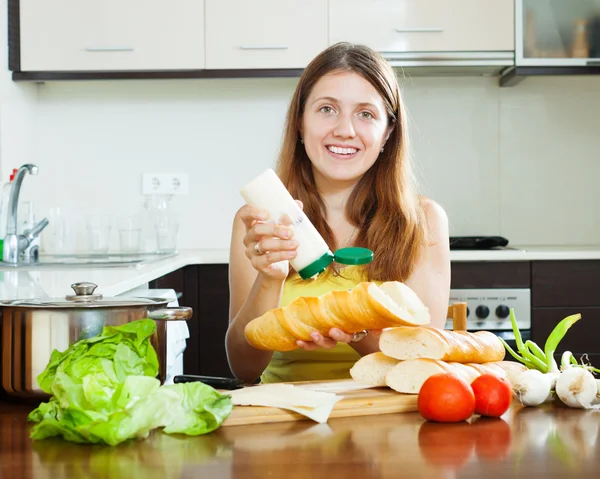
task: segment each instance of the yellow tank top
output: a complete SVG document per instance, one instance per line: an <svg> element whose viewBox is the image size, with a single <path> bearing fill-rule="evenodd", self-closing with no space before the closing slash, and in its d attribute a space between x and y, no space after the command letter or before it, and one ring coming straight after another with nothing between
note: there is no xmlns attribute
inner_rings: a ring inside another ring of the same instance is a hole
<svg viewBox="0 0 600 479"><path fill-rule="evenodd" d="M286 352L275 352L270 362L261 377L261 383L269 383L297 381L343 379L350 378L349 369L361 357L353 348L344 343L339 343L332 349L320 348L314 351L307 351L301 348ZM362 266L346 266L341 271L339 276L330 275L326 278L321 276L311 280L299 280L297 274L286 280L280 305L285 306L295 299L301 296L318 296L334 290L346 290L352 288L365 279L362 275Z"/></svg>

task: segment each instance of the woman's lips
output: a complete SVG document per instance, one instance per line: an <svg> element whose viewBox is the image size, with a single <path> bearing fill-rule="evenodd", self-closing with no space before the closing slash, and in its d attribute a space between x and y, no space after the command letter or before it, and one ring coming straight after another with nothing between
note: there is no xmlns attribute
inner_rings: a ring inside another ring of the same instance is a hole
<svg viewBox="0 0 600 479"><path fill-rule="evenodd" d="M336 159L345 160L350 160L356 157L360 150L356 148L352 147L344 147L336 145L327 145L326 149L330 156Z"/></svg>

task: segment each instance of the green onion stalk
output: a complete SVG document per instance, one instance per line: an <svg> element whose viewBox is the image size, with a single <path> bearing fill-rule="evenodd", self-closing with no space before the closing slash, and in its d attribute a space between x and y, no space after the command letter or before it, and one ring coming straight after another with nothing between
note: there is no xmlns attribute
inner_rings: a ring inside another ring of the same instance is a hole
<svg viewBox="0 0 600 479"><path fill-rule="evenodd" d="M523 364L530 369L536 369L545 374L550 373L557 377L561 370L553 356L562 340L571 326L581 319L581 314L578 313L568 316L559 322L548 337L543 350L535 343L530 340L523 342L521 334L518 328L514 312L514 309L510 308L510 318L518 352L516 352L501 338L502 343L511 356ZM578 364L571 352L566 352L561 359L561 367L564 369Z"/></svg>

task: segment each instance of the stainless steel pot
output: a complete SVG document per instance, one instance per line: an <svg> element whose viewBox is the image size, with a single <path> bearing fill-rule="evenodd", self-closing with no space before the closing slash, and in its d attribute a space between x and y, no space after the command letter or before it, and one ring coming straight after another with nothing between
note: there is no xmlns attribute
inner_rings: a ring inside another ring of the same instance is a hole
<svg viewBox="0 0 600 479"><path fill-rule="evenodd" d="M2 315L0 321L1 385L3 390L10 395L15 396L37 398L45 398L49 396L40 389L36 378L44 370L48 363L53 349L64 351L76 341L98 335L104 326L117 326L149 317L157 322L157 329L151 341L156 350L159 362L159 379L163 384L166 376L166 321L181 320L189 320L192 316L192 309L188 307L168 308L169 299L161 298L144 298L104 297L99 294L93 294L98 285L91 283L76 283L71 286L75 294L55 299L33 299L0 301Z"/></svg>

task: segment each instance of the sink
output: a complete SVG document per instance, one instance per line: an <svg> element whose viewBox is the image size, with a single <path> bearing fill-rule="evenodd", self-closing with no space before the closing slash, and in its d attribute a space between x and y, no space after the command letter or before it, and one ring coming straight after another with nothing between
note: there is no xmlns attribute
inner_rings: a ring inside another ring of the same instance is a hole
<svg viewBox="0 0 600 479"><path fill-rule="evenodd" d="M40 255L36 262L24 262L16 264L8 263L0 261L0 269L31 269L54 268L83 268L87 267L91 268L98 267L104 268L111 267L119 268L128 267L140 267L146 264L177 256L177 253L173 253L157 254L153 253L143 254L123 254L119 253L111 254L84 254L72 254Z"/></svg>

